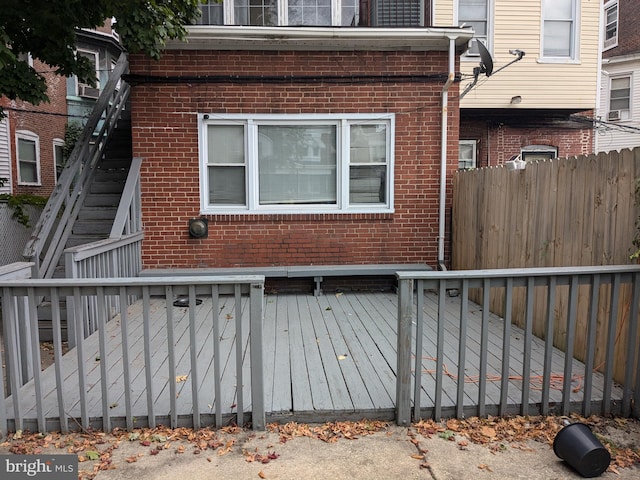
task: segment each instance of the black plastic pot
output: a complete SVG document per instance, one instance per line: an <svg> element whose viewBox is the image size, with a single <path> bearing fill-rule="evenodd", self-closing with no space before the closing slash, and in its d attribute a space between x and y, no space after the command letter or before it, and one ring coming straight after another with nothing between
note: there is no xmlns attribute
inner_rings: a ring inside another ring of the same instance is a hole
<svg viewBox="0 0 640 480"><path fill-rule="evenodd" d="M589 478L598 476L607 470L611 460L610 454L597 438L593 434L589 426L579 422L567 425L556 435L553 445L554 453L566 462L583 477Z"/></svg>

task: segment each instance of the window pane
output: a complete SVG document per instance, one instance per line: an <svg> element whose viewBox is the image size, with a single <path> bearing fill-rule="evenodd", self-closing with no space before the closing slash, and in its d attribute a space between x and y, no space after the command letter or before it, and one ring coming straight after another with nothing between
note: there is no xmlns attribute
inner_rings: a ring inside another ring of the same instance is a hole
<svg viewBox="0 0 640 480"><path fill-rule="evenodd" d="M335 204L337 200L336 164L337 138L337 128L332 125L322 126L318 125L286 126L260 125L258 129L259 136L258 151L259 191L259 204Z"/></svg>
<svg viewBox="0 0 640 480"><path fill-rule="evenodd" d="M277 0L235 0L235 20L236 24L241 25L270 26L274 26L278 25L277 10Z"/></svg>
<svg viewBox="0 0 640 480"><path fill-rule="evenodd" d="M486 20L487 16L487 0L459 0L459 11L458 15L459 19L459 24L469 20Z"/></svg>
<svg viewBox="0 0 640 480"><path fill-rule="evenodd" d="M572 22L567 22L547 21L544 25L544 56L567 57L571 56L571 38Z"/></svg>
<svg viewBox="0 0 640 480"><path fill-rule="evenodd" d="M210 125L208 128L208 164L216 164L245 163L244 144L244 125Z"/></svg>
<svg viewBox="0 0 640 480"><path fill-rule="evenodd" d="M28 140L19 138L18 141L18 156L20 161L36 162L36 142Z"/></svg>
<svg viewBox="0 0 640 480"><path fill-rule="evenodd" d="M37 172L37 167L35 163L20 162L20 181L28 183L38 183Z"/></svg>
<svg viewBox="0 0 640 480"><path fill-rule="evenodd" d="M343 0L341 3L341 26L358 26L359 22L359 0Z"/></svg>
<svg viewBox="0 0 640 480"><path fill-rule="evenodd" d="M331 25L331 0L289 0L288 21L290 25L295 26L306 25L308 26Z"/></svg>
<svg viewBox="0 0 640 480"><path fill-rule="evenodd" d="M386 203L386 176L387 168L384 164L377 166L354 166L350 167L350 181L349 199L350 203Z"/></svg>
<svg viewBox="0 0 640 480"><path fill-rule="evenodd" d="M458 168L475 168L475 144L471 143L462 143L462 141L459 145L459 163Z"/></svg>
<svg viewBox="0 0 640 480"><path fill-rule="evenodd" d="M353 125L350 130L350 163L386 163L387 159L387 126L384 124L367 124L363 125Z"/></svg>
<svg viewBox="0 0 640 480"><path fill-rule="evenodd" d="M246 205L245 168L242 166L217 166L215 167L209 167L208 171L209 177L209 203L219 205Z"/></svg>
<svg viewBox="0 0 640 480"><path fill-rule="evenodd" d="M196 22L197 24L206 25L223 25L223 2L219 0L209 0L205 3L200 5L201 13L200 18Z"/></svg>
<svg viewBox="0 0 640 480"><path fill-rule="evenodd" d="M573 19L573 10L572 6L573 0L544 0L543 11L546 19Z"/></svg>

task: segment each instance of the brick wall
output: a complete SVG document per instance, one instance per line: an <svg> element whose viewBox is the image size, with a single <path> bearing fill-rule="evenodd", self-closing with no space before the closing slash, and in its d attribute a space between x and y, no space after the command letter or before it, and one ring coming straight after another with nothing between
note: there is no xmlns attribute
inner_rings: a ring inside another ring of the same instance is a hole
<svg viewBox="0 0 640 480"><path fill-rule="evenodd" d="M521 148L530 145L550 145L558 148L558 157L564 157L588 154L593 152L593 130L588 128L530 127L516 127L505 125L488 125L484 120L463 120L461 128L462 134L461 139L477 140L477 167L501 164L509 160L512 156L520 154Z"/></svg>
<svg viewBox="0 0 640 480"><path fill-rule="evenodd" d="M251 84L216 83L141 84L133 87L132 100L133 147L135 156L143 157L142 188L144 229L143 262L145 268L202 267L303 264L424 262L434 265L437 259L438 211L440 148L440 94L443 82L382 83L378 82L338 84L315 81L302 84L255 83ZM203 113L395 113L395 214L209 215L209 236L205 239L189 239L187 230L188 218L199 216L199 197L197 119L198 112ZM131 54L130 71L138 75L315 75L420 75L447 72L447 55L443 52L207 52L180 51L166 53L158 63ZM450 103L449 143L449 180L457 165L458 106Z"/></svg>
<svg viewBox="0 0 640 480"><path fill-rule="evenodd" d="M49 102L44 102L36 106L26 102L4 99L3 103L7 108L10 128L13 194L30 194L44 196L50 195L56 182L53 139L64 139L67 109L66 104L66 78L49 72L51 68L34 58L34 69L43 73L47 81ZM40 158L40 186L18 185L16 141L16 130L26 130L34 133L39 136Z"/></svg>

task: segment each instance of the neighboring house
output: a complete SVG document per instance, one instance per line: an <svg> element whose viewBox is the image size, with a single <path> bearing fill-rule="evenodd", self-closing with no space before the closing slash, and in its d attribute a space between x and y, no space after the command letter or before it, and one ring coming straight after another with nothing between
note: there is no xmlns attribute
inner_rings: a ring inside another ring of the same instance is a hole
<svg viewBox="0 0 640 480"><path fill-rule="evenodd" d="M50 67L36 58L25 54L24 59L46 78L49 100L36 106L22 101L12 101L1 96L0 103L5 109L6 117L0 121L0 177L9 179L0 189L0 193L9 193L16 194L25 193L47 197L55 186L58 174L64 162L63 151L66 124L68 120L82 124L86 119L100 93L100 84L105 84L109 73L122 50L111 27L111 22L107 21L104 26L96 30L78 30L77 35L77 51L91 59L96 64L96 71L99 81L95 88L80 84L75 76L66 78L55 74Z"/></svg>
<svg viewBox="0 0 640 480"><path fill-rule="evenodd" d="M640 21L640 3L634 1L610 0L603 3L602 58L602 66L600 84L600 100L596 133L596 151L608 151L634 147L640 145L640 31L637 26Z"/></svg>
<svg viewBox="0 0 640 480"><path fill-rule="evenodd" d="M462 82L461 91L472 81L474 67L479 65L480 57L476 41L483 42L493 57L494 74L488 78L482 73L476 86L468 92L460 102L460 167L465 168L501 164L519 155L524 161L591 153L594 149L592 121L596 105L600 6L598 2L583 0L450 0L435 2L435 24L473 25L477 37L461 61ZM525 53L523 58L499 72L495 72L517 58L517 49Z"/></svg>
<svg viewBox="0 0 640 480"><path fill-rule="evenodd" d="M471 29L448 25L430 28L430 5L410 0L361 2L349 0L326 2L249 2L213 0L203 7L202 25L189 27L188 42L169 42L159 62L140 55L130 55L130 67L133 155L142 158L141 182L144 231L143 268L184 268L321 264L426 263L434 267L445 260L445 209L450 203L450 176L457 168L459 83L453 81L472 34ZM196 217L208 219L208 237L190 238L189 220Z"/></svg>
<svg viewBox="0 0 640 480"><path fill-rule="evenodd" d="M83 84L74 76L67 78L67 103L71 122L75 120L82 122L90 113L95 102L100 96L101 88L105 85L109 75L123 50L116 32L112 29L111 20L107 20L103 27L94 30L84 29L76 31L76 46L78 54L88 58L95 67L98 82L94 85Z"/></svg>
<svg viewBox="0 0 640 480"><path fill-rule="evenodd" d="M5 112L5 118L0 121L0 176L8 180L0 190L1 193L24 194L47 196L51 193L56 182L56 162L62 162L62 147L64 143L65 125L67 121L67 114L65 78L50 72L50 67L29 56L25 56L24 61L29 62L36 71L42 72L47 81L49 101L36 106L22 101L11 101L5 97L0 97L0 104Z"/></svg>

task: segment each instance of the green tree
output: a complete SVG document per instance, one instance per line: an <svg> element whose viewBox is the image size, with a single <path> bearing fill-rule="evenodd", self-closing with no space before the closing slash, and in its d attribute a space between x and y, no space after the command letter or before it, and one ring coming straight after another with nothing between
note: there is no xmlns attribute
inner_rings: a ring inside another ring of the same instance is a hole
<svg viewBox="0 0 640 480"><path fill-rule="evenodd" d="M20 99L35 104L48 100L45 78L20 58L27 53L47 64L57 73L64 76L76 75L82 82L91 84L95 83L95 73L88 60L75 54L75 30L81 28L94 28L103 25L105 19L114 17L116 21L115 27L125 48L132 53L142 52L158 59L162 49L168 39L184 39L186 32L184 26L193 23L199 16L199 0L3 0L0 9L0 94L12 99Z"/></svg>

